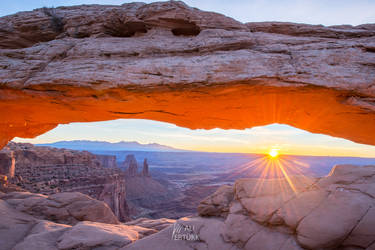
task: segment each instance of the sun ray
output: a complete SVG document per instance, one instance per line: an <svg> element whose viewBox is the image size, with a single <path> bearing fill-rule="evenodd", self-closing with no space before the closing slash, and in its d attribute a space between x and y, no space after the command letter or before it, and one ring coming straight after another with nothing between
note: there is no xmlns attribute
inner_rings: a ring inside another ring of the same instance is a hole
<svg viewBox="0 0 375 250"><path fill-rule="evenodd" d="M285 171L283 166L278 160L277 162L278 166L282 173L286 179L288 183L295 193L297 193L297 191L294 185L286 171Z"/></svg>
<svg viewBox="0 0 375 250"><path fill-rule="evenodd" d="M280 154L280 150L277 148L271 148L267 155L257 158L239 167L228 176L232 180L240 178L258 178L253 189L253 193L261 192L265 183L273 183L271 188L274 189L276 188L280 190L282 195L288 195L291 193L298 193L299 187L304 186L309 183L311 183L311 178L305 176L307 170L310 166L307 164L296 159L292 156L285 156ZM273 180L270 182L267 180Z"/></svg>

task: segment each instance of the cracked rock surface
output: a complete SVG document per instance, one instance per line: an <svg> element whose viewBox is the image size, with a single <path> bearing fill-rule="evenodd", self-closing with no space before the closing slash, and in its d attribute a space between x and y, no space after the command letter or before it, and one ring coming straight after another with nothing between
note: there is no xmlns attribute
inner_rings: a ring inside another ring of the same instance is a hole
<svg viewBox="0 0 375 250"><path fill-rule="evenodd" d="M239 249L345 249L375 249L375 221L374 217L375 209L375 166L338 165L334 167L329 175L319 179L303 177L291 177L289 182L285 179L262 180L258 179L238 179L232 188L232 195L228 195L228 186L219 189L200 204L200 215L205 217L183 218L177 221L177 223L195 226L195 232L199 234L200 241L181 241L171 240L173 226L167 229L126 246L121 249L147 249L151 246L164 245L163 249L226 249L230 250ZM228 197L232 197L232 201L228 202Z"/></svg>
<svg viewBox="0 0 375 250"><path fill-rule="evenodd" d="M0 194L0 199L18 211L31 215L39 219L50 220L58 223L74 225L80 221L86 221L99 222L113 224L120 224L117 218L106 203L97 200L78 192L70 192L58 193L48 196L40 194L25 192L10 192L12 193Z"/></svg>
<svg viewBox="0 0 375 250"><path fill-rule="evenodd" d="M104 202L93 199L80 193L61 193L48 196L23 192L13 192L9 193L0 193L0 250L34 250L47 249L45 250L92 249L111 250L118 249L139 239L156 233L174 223L174 220L165 219L151 220L143 218L124 224L120 223L110 209Z"/></svg>
<svg viewBox="0 0 375 250"><path fill-rule="evenodd" d="M129 118L149 119L168 122L193 129L206 128L242 129L274 123L288 124L308 131L346 138L357 142L375 145L375 53L375 24L353 26L344 25L327 27L316 25L270 22L244 24L220 14L198 10L178 1L147 3L131 3L120 5L84 5L51 9L45 8L27 12L22 12L0 18L0 141L0 148L15 137L35 137L61 124Z"/></svg>

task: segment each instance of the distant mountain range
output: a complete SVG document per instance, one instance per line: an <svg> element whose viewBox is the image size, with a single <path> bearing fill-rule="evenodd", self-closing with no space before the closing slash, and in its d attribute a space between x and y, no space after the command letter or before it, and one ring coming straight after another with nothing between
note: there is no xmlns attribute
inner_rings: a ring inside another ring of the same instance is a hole
<svg viewBox="0 0 375 250"><path fill-rule="evenodd" d="M77 140L71 141L61 141L52 143L42 144L34 144L37 146L48 146L58 148L63 148L76 150L99 151L145 151L168 152L189 152L188 150L184 150L171 147L155 143L146 144L142 144L135 141L129 141L131 142L123 141L114 143L103 141L78 140Z"/></svg>

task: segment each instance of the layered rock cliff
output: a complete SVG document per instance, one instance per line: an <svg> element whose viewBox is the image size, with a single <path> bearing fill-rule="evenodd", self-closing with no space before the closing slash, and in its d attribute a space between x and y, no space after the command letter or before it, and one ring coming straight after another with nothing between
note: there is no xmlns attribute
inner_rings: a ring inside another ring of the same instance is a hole
<svg viewBox="0 0 375 250"><path fill-rule="evenodd" d="M98 161L100 162L103 167L108 168L117 168L117 161L116 156L110 155L100 155L96 154L95 156Z"/></svg>
<svg viewBox="0 0 375 250"><path fill-rule="evenodd" d="M158 218L158 210L162 209L163 203L171 201L174 196L170 191L167 186L162 184L156 180L150 175L146 157L143 162L143 167L141 171L138 170L138 163L134 155L126 155L126 160L121 164L122 168L125 172L126 200L129 207L129 215L133 218L145 217Z"/></svg>
<svg viewBox="0 0 375 250"><path fill-rule="evenodd" d="M275 123L287 124L316 133L321 133L375 145L375 103L375 24L325 27L324 26L274 22L244 24L219 14L198 10L178 1L147 3L132 3L115 6L88 5L42 9L0 17L0 144L4 145L14 137L34 137L64 123L96 121L123 118L137 118L159 120L190 128L209 128L240 129Z"/></svg>
<svg viewBox="0 0 375 250"><path fill-rule="evenodd" d="M32 192L44 194L52 194L62 192L80 192L88 195L94 198L105 202L112 210L119 219L123 221L128 218L128 209L125 194L125 183L124 174L117 168L108 168L101 166L101 161L94 155L88 152L54 148L50 147L40 147L29 144L15 143L11 142L1 151L3 155L8 156L8 161L3 163L2 168L6 167L5 163L12 164L10 155L14 156L14 160L13 164L15 168L14 177L8 178L8 182L16 185L25 190Z"/></svg>
<svg viewBox="0 0 375 250"><path fill-rule="evenodd" d="M121 165L121 167L125 172L126 177L131 178L129 177L134 177L138 176L138 164L134 155L130 154L131 155L127 155L124 161Z"/></svg>

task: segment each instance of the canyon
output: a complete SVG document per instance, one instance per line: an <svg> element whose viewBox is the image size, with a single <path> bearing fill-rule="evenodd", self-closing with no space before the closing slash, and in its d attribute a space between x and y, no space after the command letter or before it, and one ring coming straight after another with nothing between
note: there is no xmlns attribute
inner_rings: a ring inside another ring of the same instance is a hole
<svg viewBox="0 0 375 250"><path fill-rule="evenodd" d="M125 177L124 173L113 165L113 162L107 159L114 159L110 156L96 156L86 151L78 151L48 147L38 147L31 144L14 143L10 142L7 146L0 151L0 157L9 161L1 163L0 167L3 169L0 174L6 177L9 184L6 191L26 191L48 195L63 192L79 192L104 202L109 206L120 221L124 221L129 219L129 213L126 200ZM14 170L10 171L13 165ZM102 165L103 160L105 164Z"/></svg>
<svg viewBox="0 0 375 250"><path fill-rule="evenodd" d="M64 192L80 192L98 200L103 201L109 206L120 221L126 221L143 217L158 219L163 217L178 218L189 215L196 214L196 207L201 199L215 191L218 185L205 186L199 184L199 180L191 180L188 176L184 177L174 176L173 171L168 175L154 171L157 178L153 178L149 170L147 158L144 158L142 169L139 169L137 160L133 154L126 154L124 161L118 161L112 151L103 151L109 155L91 153L87 151L80 151L68 149L42 146L35 146L31 144L11 142L0 151L0 176L6 179L0 188L2 192L23 191L48 195ZM180 183L173 183L174 179L183 181ZM173 154L165 152L170 157L174 158ZM162 160L155 164L164 164ZM211 182L215 182L214 178L210 178ZM182 164L178 159L175 163ZM181 189L180 185L187 186Z"/></svg>
<svg viewBox="0 0 375 250"><path fill-rule="evenodd" d="M262 180L257 178L246 178L237 180L233 186L225 185L221 187L213 194L202 201L198 208L199 215L181 218L177 220L164 219L154 220L142 218L126 223L120 223L109 207L104 203L77 192L61 193L48 196L23 192L0 193L0 212L3 216L0 225L0 240L1 246L5 249L27 250L46 249L161 249L170 250L211 249L220 250L247 249L262 249L266 250L279 249L374 249L375 245L374 225L375 187L374 183L375 166L338 165L326 176L322 178L294 177L289 180L285 179ZM176 225L191 229L187 232L197 235L195 240L173 240L173 235L182 231L176 229Z"/></svg>
<svg viewBox="0 0 375 250"><path fill-rule="evenodd" d="M179 204L175 202L168 204L179 195L180 190L170 190L174 188L164 179L161 183L153 178L149 172L149 168L146 157L144 158L142 170L138 171L138 163L133 154L127 155L125 160L119 164L115 155L94 154L87 151L80 151L68 149L42 146L35 146L31 144L10 142L0 152L0 176L6 179L0 188L2 192L21 191L27 191L47 195L65 192L80 192L98 200L103 201L109 206L120 221L126 221L142 217L160 218L159 211L164 210L165 206L169 207L168 212L164 211L164 214L174 218L181 216L176 216ZM195 209L189 213L184 212L180 215L195 214ZM195 200L196 205L200 200Z"/></svg>

